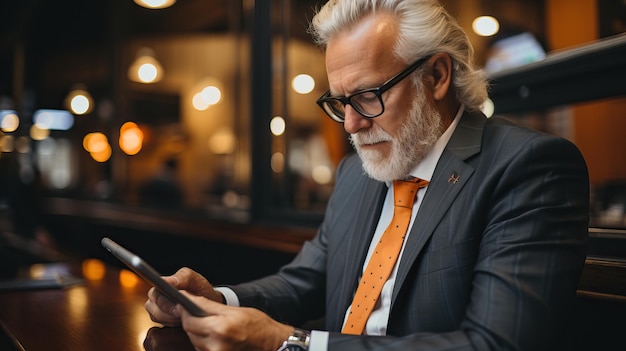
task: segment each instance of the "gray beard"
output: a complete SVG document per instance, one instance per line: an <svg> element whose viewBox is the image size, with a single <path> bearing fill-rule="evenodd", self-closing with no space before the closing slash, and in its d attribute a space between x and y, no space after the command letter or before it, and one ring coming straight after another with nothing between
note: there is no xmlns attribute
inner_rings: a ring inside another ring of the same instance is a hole
<svg viewBox="0 0 626 351"><path fill-rule="evenodd" d="M415 99L408 116L407 121L399 131L398 136L394 138L375 124L371 129L350 135L350 140L361 159L365 173L370 177L376 180L390 182L394 180L406 178L412 169L420 163L434 144L443 133L443 127L441 115L427 101L424 95L420 94ZM359 145L365 143L385 141L391 142L391 155L385 158L378 150L362 150Z"/></svg>

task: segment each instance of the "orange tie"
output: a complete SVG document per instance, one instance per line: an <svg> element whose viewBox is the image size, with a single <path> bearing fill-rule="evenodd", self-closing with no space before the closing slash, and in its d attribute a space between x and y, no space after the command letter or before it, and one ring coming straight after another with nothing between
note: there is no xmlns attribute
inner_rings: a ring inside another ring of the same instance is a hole
<svg viewBox="0 0 626 351"><path fill-rule="evenodd" d="M391 222L383 234L372 255L357 288L346 323L341 333L358 335L362 334L370 314L379 298L383 286L389 277L398 258L410 220L413 206L419 188L427 186L429 182L418 178L414 178L407 181L398 180L393 182L394 196L394 212Z"/></svg>

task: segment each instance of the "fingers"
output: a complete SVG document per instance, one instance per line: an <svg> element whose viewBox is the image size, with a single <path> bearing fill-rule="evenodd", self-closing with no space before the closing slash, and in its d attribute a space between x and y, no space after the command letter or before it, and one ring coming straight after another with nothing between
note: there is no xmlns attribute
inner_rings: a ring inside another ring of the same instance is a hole
<svg viewBox="0 0 626 351"><path fill-rule="evenodd" d="M175 304L173 303L155 288L154 287L149 290L148 295L149 301L152 301L160 310L171 313L174 310Z"/></svg>
<svg viewBox="0 0 626 351"><path fill-rule="evenodd" d="M207 299L220 302L224 302L222 294L214 290L212 285L203 276L189 268L183 267L174 274L170 276L163 276L164 280L179 290L189 292L188 296L196 295L206 297L206 299L199 299L206 303ZM170 326L175 325L180 325L180 310L166 297L153 287L148 292L148 299L145 304L145 308L152 320L159 323Z"/></svg>
<svg viewBox="0 0 626 351"><path fill-rule="evenodd" d="M180 325L180 315L178 311L172 303L154 288L151 288L148 293L148 299L145 304L145 308L149 315L152 321L168 326L176 326Z"/></svg>
<svg viewBox="0 0 626 351"><path fill-rule="evenodd" d="M170 276L173 285L180 290L185 290L195 295L202 296L214 301L220 302L224 301L222 294L214 290L213 286L204 276L187 267L183 267L177 271L174 275Z"/></svg>
<svg viewBox="0 0 626 351"><path fill-rule="evenodd" d="M187 334L190 341L196 350L214 350L225 349L224 344L220 336L221 332L216 332L215 325L216 320L222 318L214 313L219 311L211 307L214 305L225 306L204 298L190 294L185 291L180 291L183 294L204 310L210 312L208 317L195 317L190 314L180 305L176 306L177 311L181 316L181 321L183 328Z"/></svg>
<svg viewBox="0 0 626 351"><path fill-rule="evenodd" d="M182 291L186 296L210 315L206 317L194 317L180 306L176 307L180 313L183 328L189 336L191 342L198 350L276 350L293 330L293 327L277 322L261 311L253 308L234 307L225 305L202 297L194 296Z"/></svg>
<svg viewBox="0 0 626 351"><path fill-rule="evenodd" d="M208 291L212 291L213 287L208 281L208 280L198 273L191 269L187 267L183 267L176 272L171 278L176 281L175 286L180 290L185 290L193 294L198 295L204 296Z"/></svg>
<svg viewBox="0 0 626 351"><path fill-rule="evenodd" d="M157 323L161 323L163 325L168 327L172 327L181 325L181 321L177 314L179 312L169 314L159 309L153 304L148 300L145 305L145 308L149 315L151 320Z"/></svg>
<svg viewBox="0 0 626 351"><path fill-rule="evenodd" d="M182 268L173 275L169 276L163 276L162 279L179 290L188 290L194 294L198 294L193 287L199 285L193 281L204 278L189 268ZM167 314L172 314L174 310L175 304L159 291L153 287L148 292L148 301L145 305L150 307L155 315L160 315L157 311L158 309ZM206 284L210 285L207 280Z"/></svg>
<svg viewBox="0 0 626 351"><path fill-rule="evenodd" d="M183 328L188 336L190 341L196 350L225 350L230 349L253 350L250 348L237 347L230 338L237 338L236 334L230 332L233 322L224 316L228 314L227 309L233 308L210 300L203 297L195 296L183 291L180 292L186 296L209 314L207 317L195 317L190 314L180 305L176 307L181 316L181 320Z"/></svg>

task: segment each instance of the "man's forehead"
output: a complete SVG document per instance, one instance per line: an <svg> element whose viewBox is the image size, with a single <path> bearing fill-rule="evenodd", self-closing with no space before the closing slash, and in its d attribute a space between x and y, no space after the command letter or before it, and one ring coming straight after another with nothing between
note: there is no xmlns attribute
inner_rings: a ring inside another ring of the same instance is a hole
<svg viewBox="0 0 626 351"><path fill-rule="evenodd" d="M326 50L327 64L331 61L339 61L334 55L345 55L356 54L362 59L367 59L378 56L392 56L392 52L397 39L398 27L391 16L386 14L381 13L374 15L368 15L356 24L338 33L329 40Z"/></svg>
<svg viewBox="0 0 626 351"><path fill-rule="evenodd" d="M378 15L365 17L362 22L339 34L329 40L326 50L326 68L332 93L347 94L379 85L389 78L399 65L393 51L397 33L397 25L391 22L389 16Z"/></svg>

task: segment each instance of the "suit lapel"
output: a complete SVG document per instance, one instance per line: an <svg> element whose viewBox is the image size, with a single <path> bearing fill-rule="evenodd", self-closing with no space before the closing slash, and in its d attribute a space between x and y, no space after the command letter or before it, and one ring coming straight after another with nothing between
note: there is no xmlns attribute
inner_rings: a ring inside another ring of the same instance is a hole
<svg viewBox="0 0 626 351"><path fill-rule="evenodd" d="M473 168L464 162L468 158L480 152L480 147L485 120L484 116L465 113L456 128L438 163L417 215L406 245L398 270L392 298L392 304L395 299L417 257L458 194L469 180L474 172Z"/></svg>
<svg viewBox="0 0 626 351"><path fill-rule="evenodd" d="M345 311L351 302L362 271L363 264L380 215L387 188L383 182L368 179L362 197L355 202L354 207L360 207L355 211L359 214L350 233L346 233L346 238L350 238L344 245L346 265L344 267L345 279L343 280L344 284L341 288L341 293L337 295L339 310ZM342 315L335 322L337 330L340 330L343 320Z"/></svg>
<svg viewBox="0 0 626 351"><path fill-rule="evenodd" d="M359 205L363 207L360 211L354 229L354 235L349 236L355 240L349 244L346 257L350 257L352 262L355 261L361 262L361 265L350 264L348 272L350 277L355 277L355 281L359 278L362 270L362 264L364 260L382 210L382 206L387 189L384 183L375 181L370 181L371 185L368 185Z"/></svg>

